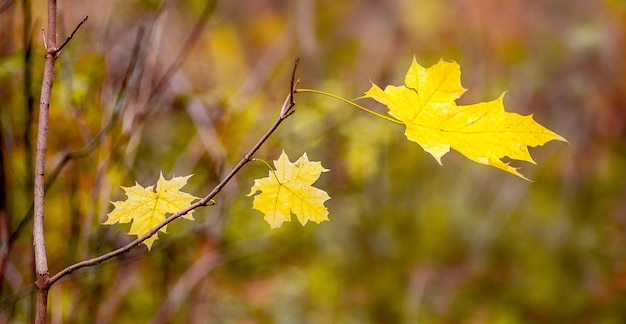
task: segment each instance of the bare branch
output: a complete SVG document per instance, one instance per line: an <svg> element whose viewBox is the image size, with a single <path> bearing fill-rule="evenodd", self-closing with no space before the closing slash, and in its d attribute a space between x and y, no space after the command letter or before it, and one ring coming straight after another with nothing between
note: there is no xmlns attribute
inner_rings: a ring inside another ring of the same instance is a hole
<svg viewBox="0 0 626 324"><path fill-rule="evenodd" d="M130 250L137 246L150 237L158 232L162 228L176 219L185 215L196 208L215 204L213 199L239 171L243 166L252 160L252 157L284 120L293 113L295 104L294 97L294 92L298 82L295 79L296 70L299 60L296 60L292 74L289 92L280 110L280 114L272 126L266 132L262 137L249 151L230 172L210 193L200 200L186 208L170 216L160 224L153 228L147 233L122 247L98 257L76 263L62 270L50 278L48 282L49 286L65 276L78 269L96 265L100 263Z"/></svg>
<svg viewBox="0 0 626 324"><path fill-rule="evenodd" d="M48 0L48 36L44 34L46 51L40 98L35 164L34 183L33 222L33 240L37 294L36 295L36 306L35 323L45 323L47 319L47 302L50 283L44 235L44 207L45 185L44 176L47 145L50 99L54 80L56 60L60 51L56 46L57 0ZM84 23L85 18L62 46L66 45L76 31Z"/></svg>
<svg viewBox="0 0 626 324"><path fill-rule="evenodd" d="M44 176L47 145L49 108L52 88L54 80L54 67L56 59L55 51L56 47L56 0L48 0L48 36L45 40L46 54L41 90L36 148L34 182L33 240L37 294L36 295L36 308L35 323L45 323L47 318L47 302L49 286L48 283L49 276L44 235Z"/></svg>

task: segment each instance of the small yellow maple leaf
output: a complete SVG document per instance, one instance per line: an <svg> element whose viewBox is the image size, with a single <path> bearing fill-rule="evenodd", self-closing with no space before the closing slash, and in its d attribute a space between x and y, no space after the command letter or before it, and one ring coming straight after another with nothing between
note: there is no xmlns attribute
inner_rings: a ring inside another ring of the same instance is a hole
<svg viewBox="0 0 626 324"><path fill-rule="evenodd" d="M174 177L170 180L165 180L161 172L160 177L155 186L143 187L137 183L131 187L122 187L128 198L127 200L112 202L114 208L108 215L108 219L102 224L128 223L132 221L128 234L140 237L165 220L167 214L173 214L189 206L191 202L199 198L179 190L187 183L191 175L184 177ZM158 234L156 234L142 242L150 249ZM188 219L193 220L192 211L182 217ZM160 232L166 233L166 225L160 229Z"/></svg>
<svg viewBox="0 0 626 324"><path fill-rule="evenodd" d="M291 213L295 214L301 224L305 225L309 220L319 223L328 219L328 212L323 203L330 198L326 192L312 186L322 173L329 171L321 166L321 162L310 162L305 152L294 164L290 162L284 150L278 159L274 161L275 170L270 170L268 177L256 180L248 196L256 195L260 190L261 193L255 196L253 202L253 208L265 213L264 219L270 224L271 228L280 228L283 222L291 221Z"/></svg>
<svg viewBox="0 0 626 324"><path fill-rule="evenodd" d="M551 140L568 141L534 121L531 115L525 116L504 111L503 95L493 101L459 106L455 102L466 90L461 85L460 78L461 74L459 65L455 62L446 62L441 60L434 66L427 68L420 66L414 58L411 66L405 77L405 86L387 86L384 91L375 84L366 92L364 97L372 98L387 106L391 115L404 123L406 127L405 134L409 140L416 142L441 164L441 158L452 148L475 162L493 166L528 180L513 167L501 160L505 157L535 163L529 153L528 148L542 145Z"/></svg>

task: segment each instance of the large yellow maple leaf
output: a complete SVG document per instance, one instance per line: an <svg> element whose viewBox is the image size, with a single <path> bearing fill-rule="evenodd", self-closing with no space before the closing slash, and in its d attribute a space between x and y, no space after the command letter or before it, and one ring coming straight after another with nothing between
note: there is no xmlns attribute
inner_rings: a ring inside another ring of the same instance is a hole
<svg viewBox="0 0 626 324"><path fill-rule="evenodd" d="M427 68L420 66L414 58L411 66L405 77L405 86L387 86L384 91L375 84L364 95L387 105L390 114L405 124L406 128L405 134L409 140L416 142L441 164L441 158L452 148L475 162L492 166L526 179L517 169L502 161L503 157L535 163L529 153L528 148L542 145L551 140L567 141L566 139L544 127L533 120L532 115L524 116L514 113L506 112L503 105L503 94L496 100L469 105L457 105L455 101L466 91L461 85L460 78L461 74L459 65L455 62L446 62L441 60L434 66Z"/></svg>
<svg viewBox="0 0 626 324"><path fill-rule="evenodd" d="M328 212L323 203L331 197L324 191L312 186L322 173L330 171L322 167L321 162L310 162L305 152L296 162L291 163L284 150L278 159L274 161L275 170L270 170L268 177L256 180L248 196L259 194L254 197L253 208L265 213L264 219L270 224L271 228L281 227L282 223L291 220L291 213L295 214L301 224L304 225L310 220L317 223L328 220Z"/></svg>
<svg viewBox="0 0 626 324"><path fill-rule="evenodd" d="M108 215L108 219L102 224L128 223L132 221L128 234L133 235L142 236L166 219L166 215L175 213L189 206L194 200L199 199L191 194L179 191L187 182L191 175L183 177L174 177L170 180L166 180L161 173L156 185L155 186L143 187L137 183L131 187L122 187L128 198L127 200L112 202L114 208ZM157 238L158 234L154 234L143 242L149 249ZM193 220L192 211L181 217L188 219ZM160 232L166 233L166 225L160 229Z"/></svg>

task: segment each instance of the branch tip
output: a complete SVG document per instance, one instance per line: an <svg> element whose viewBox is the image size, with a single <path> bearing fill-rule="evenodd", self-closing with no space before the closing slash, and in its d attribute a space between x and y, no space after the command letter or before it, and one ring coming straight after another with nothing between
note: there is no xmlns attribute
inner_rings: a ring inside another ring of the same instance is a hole
<svg viewBox="0 0 626 324"><path fill-rule="evenodd" d="M79 23L72 32L63 43L59 48L54 51L54 55L58 57L63 49L69 42L73 37L81 26L87 21L88 17L89 16L85 16Z"/></svg>
<svg viewBox="0 0 626 324"><path fill-rule="evenodd" d="M295 105L295 102L293 96L295 89L296 86L299 81L299 79L295 80L297 79L295 77L298 65L299 65L300 59L298 56L295 61L294 66L292 72L290 84L290 101L291 105Z"/></svg>
<svg viewBox="0 0 626 324"><path fill-rule="evenodd" d="M41 30L43 44L46 51L47 53L48 48L46 34L45 35L45 30L43 27Z"/></svg>
<svg viewBox="0 0 626 324"><path fill-rule="evenodd" d="M298 65L299 65L300 59L296 58L292 72L290 82L290 86L289 93L281 109L280 116L281 119L284 119L291 115L294 111L291 109L296 105L294 95L296 91L296 88L300 80L295 77Z"/></svg>

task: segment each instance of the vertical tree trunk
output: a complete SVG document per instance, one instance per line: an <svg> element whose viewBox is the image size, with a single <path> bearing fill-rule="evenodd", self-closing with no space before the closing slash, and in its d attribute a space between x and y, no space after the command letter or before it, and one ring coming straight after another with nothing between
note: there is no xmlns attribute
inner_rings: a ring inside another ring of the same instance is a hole
<svg viewBox="0 0 626 324"><path fill-rule="evenodd" d="M49 288L49 275L44 236L44 183L45 163L47 143L49 108L51 92L54 80L54 65L57 57L56 38L56 11L57 7L56 0L48 0L48 25L45 45L46 49L44 72L41 89L39 113L37 140L35 163L34 186L34 201L33 238L35 265L37 294L36 303L36 312L35 323L45 323L47 318L47 300Z"/></svg>

